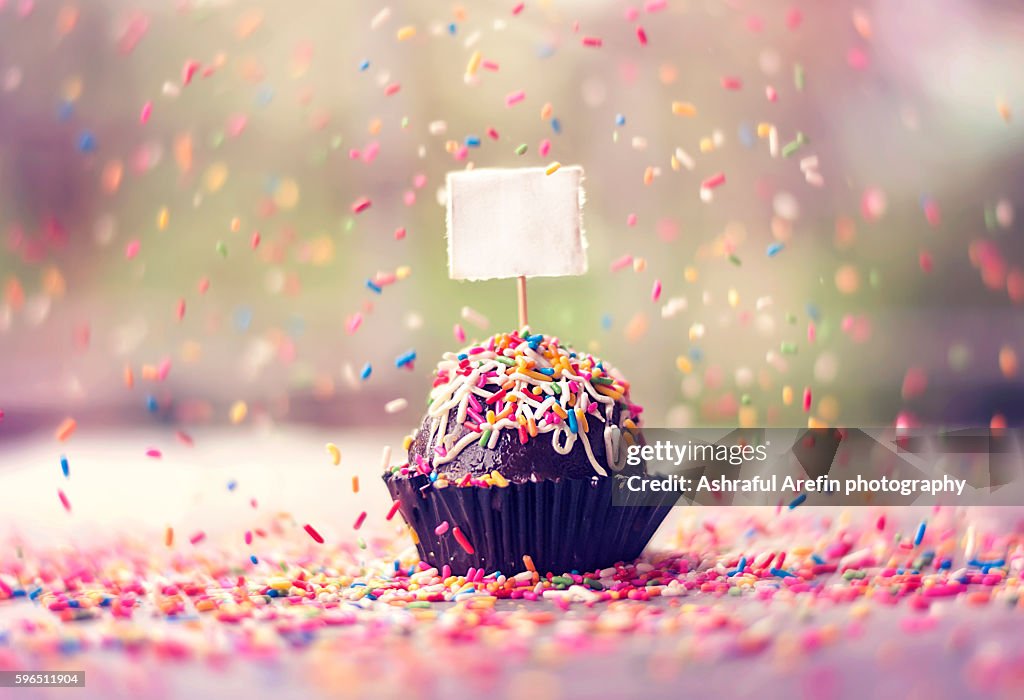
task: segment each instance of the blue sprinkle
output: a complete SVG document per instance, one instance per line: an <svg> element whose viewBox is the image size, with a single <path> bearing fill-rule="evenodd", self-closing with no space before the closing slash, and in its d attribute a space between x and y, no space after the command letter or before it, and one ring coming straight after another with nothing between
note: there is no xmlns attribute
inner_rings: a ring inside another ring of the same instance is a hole
<svg viewBox="0 0 1024 700"><path fill-rule="evenodd" d="M703 353L701 349L697 347L694 347L689 350L690 359L696 362L700 362L703 358Z"/></svg>
<svg viewBox="0 0 1024 700"><path fill-rule="evenodd" d="M394 560L393 564L394 570L396 573L400 571L401 567L400 562L399 560Z"/></svg>
<svg viewBox="0 0 1024 700"><path fill-rule="evenodd" d="M769 245L766 250L767 257L774 257L784 249L784 243L776 242Z"/></svg>
<svg viewBox="0 0 1024 700"><path fill-rule="evenodd" d="M398 369L413 362L416 358L416 353L413 349L396 358L395 364Z"/></svg>
<svg viewBox="0 0 1024 700"><path fill-rule="evenodd" d="M755 133L752 127L749 123L744 123L739 126L738 135L739 140L744 147L749 148L753 147L756 142L756 138Z"/></svg>
<svg viewBox="0 0 1024 700"><path fill-rule="evenodd" d="M744 571L747 565L747 561L746 557L741 557L736 569L729 571L727 575L731 577L736 575Z"/></svg>
<svg viewBox="0 0 1024 700"><path fill-rule="evenodd" d="M544 337L543 334L534 334L526 337L525 339L529 342L538 342L542 341Z"/></svg>
<svg viewBox="0 0 1024 700"><path fill-rule="evenodd" d="M552 118L550 123L553 131L556 134L561 134L562 129L561 128L561 121L557 118Z"/></svg>
<svg viewBox="0 0 1024 700"><path fill-rule="evenodd" d="M365 284L367 288L373 291L378 294L382 294L382 287L378 285L371 279L367 279Z"/></svg>
<svg viewBox="0 0 1024 700"><path fill-rule="evenodd" d="M242 332L248 331L251 326L253 319L253 312L251 308L245 306L241 306L236 309L233 316L233 321L237 331Z"/></svg>
<svg viewBox="0 0 1024 700"><path fill-rule="evenodd" d="M816 322L820 321L822 316L819 308L815 304L808 302L805 306L805 310L807 314L810 319Z"/></svg>
<svg viewBox="0 0 1024 700"><path fill-rule="evenodd" d="M95 136L90 132L86 131L81 133L78 140L78 147L81 152L86 153L91 153L95 151L97 147L97 141Z"/></svg>
<svg viewBox="0 0 1024 700"><path fill-rule="evenodd" d="M826 562L823 558L816 554L812 554L811 557L815 564L820 565L824 565Z"/></svg>
<svg viewBox="0 0 1024 700"><path fill-rule="evenodd" d="M551 377L554 373L554 368L538 368L534 371Z"/></svg>
<svg viewBox="0 0 1024 700"><path fill-rule="evenodd" d="M916 546L920 545L923 539L926 529L926 522L922 522L919 526L914 540L914 545Z"/></svg>
<svg viewBox="0 0 1024 700"><path fill-rule="evenodd" d="M464 353L460 353L457 357L458 360L461 361L468 359L468 354Z"/></svg>
<svg viewBox="0 0 1024 700"><path fill-rule="evenodd" d="M779 578L795 577L795 574L783 569L772 567L770 570L771 575L781 577Z"/></svg>
<svg viewBox="0 0 1024 700"><path fill-rule="evenodd" d="M601 320L601 326L603 330L610 330L613 324L613 317L608 314L603 314Z"/></svg>
<svg viewBox="0 0 1024 700"><path fill-rule="evenodd" d="M457 27L456 23L453 22L448 25L448 31L450 35L455 35L457 31Z"/></svg>
<svg viewBox="0 0 1024 700"><path fill-rule="evenodd" d="M250 555L249 560L250 558L251 563L255 565L258 564L258 558L254 555Z"/></svg>
<svg viewBox="0 0 1024 700"><path fill-rule="evenodd" d="M159 405L156 397L152 395L148 395L146 398L146 407L149 412L154 413L158 411Z"/></svg>
<svg viewBox="0 0 1024 700"><path fill-rule="evenodd" d="M951 569L952 564L952 560L948 558L942 560L939 566L939 570L947 570Z"/></svg>
<svg viewBox="0 0 1024 700"><path fill-rule="evenodd" d="M280 597L281 593L276 589L271 588L273 589L268 590L266 595L269 597L273 598Z"/></svg>
<svg viewBox="0 0 1024 700"><path fill-rule="evenodd" d="M369 59L364 59L359 65L359 70L361 71L365 71L369 68L370 64L370 63Z"/></svg>
<svg viewBox="0 0 1024 700"><path fill-rule="evenodd" d="M567 413L567 418L571 432L575 435L578 431L578 426L575 413L575 410L568 410Z"/></svg>
<svg viewBox="0 0 1024 700"><path fill-rule="evenodd" d="M65 455L61 455L60 460L60 464L62 472L65 478L69 477L69 463L67 458Z"/></svg>
<svg viewBox="0 0 1024 700"><path fill-rule="evenodd" d="M70 600L68 601L67 602L69 607L74 608L79 608L81 603L77 600Z"/></svg>
<svg viewBox="0 0 1024 700"><path fill-rule="evenodd" d="M273 88L269 86L263 86L259 91L257 97L257 104L261 106L266 106L273 100L274 94Z"/></svg>
<svg viewBox="0 0 1024 700"><path fill-rule="evenodd" d="M237 486L237 482L234 480L232 480L228 482L227 487L229 491L233 491L235 490Z"/></svg>
<svg viewBox="0 0 1024 700"><path fill-rule="evenodd" d="M465 145L469 147L479 147L481 143L481 139L477 136L467 136L465 140Z"/></svg>
<svg viewBox="0 0 1024 700"><path fill-rule="evenodd" d="M34 600L42 593L42 588L37 586L31 589L28 593L29 599Z"/></svg>
<svg viewBox="0 0 1024 700"><path fill-rule="evenodd" d="M621 114L616 114L615 118L615 122L616 126L621 126L625 125L626 121L625 115Z"/></svg>
<svg viewBox="0 0 1024 700"><path fill-rule="evenodd" d="M788 510L793 510L804 502L806 501L807 497L806 493L800 493L788 506Z"/></svg>
<svg viewBox="0 0 1024 700"><path fill-rule="evenodd" d="M367 379L372 375L372 366L370 363L366 363L363 367L360 373L360 377L363 381Z"/></svg>
<svg viewBox="0 0 1024 700"><path fill-rule="evenodd" d="M74 104L69 101L61 101L58 106L57 117L58 121L65 122L69 120L74 114Z"/></svg>

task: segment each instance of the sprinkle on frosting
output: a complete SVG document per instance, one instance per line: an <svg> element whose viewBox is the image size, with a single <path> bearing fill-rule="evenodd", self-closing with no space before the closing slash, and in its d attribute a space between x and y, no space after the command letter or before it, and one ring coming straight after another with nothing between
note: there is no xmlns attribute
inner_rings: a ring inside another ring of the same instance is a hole
<svg viewBox="0 0 1024 700"><path fill-rule="evenodd" d="M596 474L600 476L623 469L625 446L635 443L642 408L629 400L629 383L617 376L613 367L594 357L562 345L557 337L533 333L527 327L518 332L496 334L486 341L454 353L446 353L438 365L429 399L429 457L417 455L409 464L394 468L398 473L430 475L438 488L449 485L442 469L472 443L494 450L503 430L513 430L522 444L535 439L549 439L556 453L567 456L579 440ZM591 424L603 424L605 463L599 462L590 443ZM508 484L496 471L482 478L489 485ZM454 432L448 432L452 410L456 416ZM470 479L457 485L469 485L477 480Z"/></svg>

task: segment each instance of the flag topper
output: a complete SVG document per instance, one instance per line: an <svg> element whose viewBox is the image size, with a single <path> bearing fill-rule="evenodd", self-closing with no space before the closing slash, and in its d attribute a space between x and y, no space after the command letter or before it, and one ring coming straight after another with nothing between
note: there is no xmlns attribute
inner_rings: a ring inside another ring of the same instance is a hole
<svg viewBox="0 0 1024 700"><path fill-rule="evenodd" d="M527 325L526 277L582 275L587 269L586 242L582 224L583 188L583 169L577 165L556 168L476 169L450 172L447 177L447 230L449 278L460 280L480 280L502 278L517 278L520 327Z"/></svg>

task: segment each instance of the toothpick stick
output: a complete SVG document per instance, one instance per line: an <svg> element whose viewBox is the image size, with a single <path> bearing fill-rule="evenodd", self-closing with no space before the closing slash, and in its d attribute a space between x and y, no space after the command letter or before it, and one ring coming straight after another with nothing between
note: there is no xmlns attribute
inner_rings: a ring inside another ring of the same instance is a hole
<svg viewBox="0 0 1024 700"><path fill-rule="evenodd" d="M528 325L527 291L526 284L526 276L518 276L517 281L518 315L520 329Z"/></svg>

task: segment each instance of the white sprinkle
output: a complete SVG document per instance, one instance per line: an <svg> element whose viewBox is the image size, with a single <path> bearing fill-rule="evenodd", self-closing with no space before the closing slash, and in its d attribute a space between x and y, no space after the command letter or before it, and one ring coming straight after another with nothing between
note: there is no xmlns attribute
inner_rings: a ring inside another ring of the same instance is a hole
<svg viewBox="0 0 1024 700"><path fill-rule="evenodd" d="M471 323L482 330L486 330L489 325L489 320L477 311L468 306L464 306L461 311L461 315L462 319Z"/></svg>
<svg viewBox="0 0 1024 700"><path fill-rule="evenodd" d="M404 398L399 398L388 402L385 406L386 413L392 414L404 410L408 405L408 401Z"/></svg>

